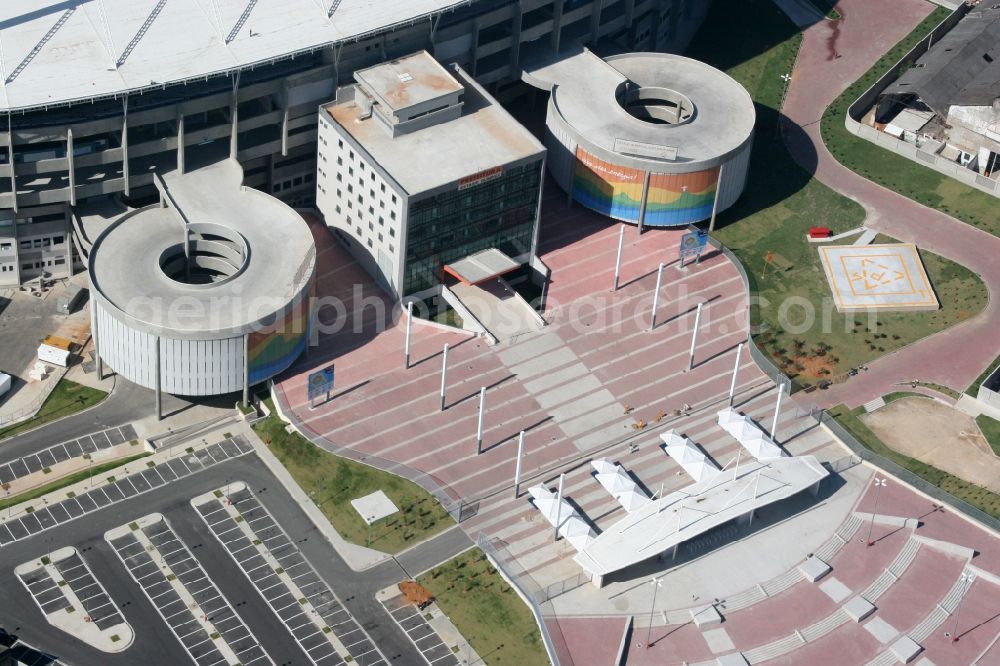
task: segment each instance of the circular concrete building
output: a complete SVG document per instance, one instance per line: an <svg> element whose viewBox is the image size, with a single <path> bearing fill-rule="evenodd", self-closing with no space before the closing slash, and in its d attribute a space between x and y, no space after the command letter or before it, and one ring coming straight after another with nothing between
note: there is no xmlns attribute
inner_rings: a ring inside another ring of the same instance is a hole
<svg viewBox="0 0 1000 666"><path fill-rule="evenodd" d="M727 74L698 61L667 53L632 53L602 59L586 50L557 61L525 70L524 80L551 92L545 121L549 168L557 183L579 204L617 220L649 226L681 226L711 218L713 210L724 211L740 197L746 182L755 118L754 103L745 89Z"/></svg>
<svg viewBox="0 0 1000 666"><path fill-rule="evenodd" d="M208 396L238 391L269 378L287 368L306 348L310 318L309 299L313 289L316 254L310 227L297 212L268 194L242 186L242 170L237 162L229 160L184 175L172 174L155 180L161 203L124 213L97 237L89 254L93 333L100 358L126 379L153 390L188 396Z"/></svg>

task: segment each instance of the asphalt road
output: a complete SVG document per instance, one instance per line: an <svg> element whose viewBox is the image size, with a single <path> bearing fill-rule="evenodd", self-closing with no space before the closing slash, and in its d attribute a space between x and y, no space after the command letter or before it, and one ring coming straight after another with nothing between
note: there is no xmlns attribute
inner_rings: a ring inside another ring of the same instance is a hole
<svg viewBox="0 0 1000 666"><path fill-rule="evenodd" d="M309 663L302 652L190 506L189 499L233 480L245 480L319 573L325 579L391 663L422 664L422 657L375 599L375 592L408 576L394 560L362 573L352 571L278 482L254 454L218 464L219 465L37 535L0 549L0 621L1 628L71 664L110 666L141 663L190 663L190 659L103 539L104 532L148 513L162 512L276 663L288 665ZM104 654L48 624L12 571L16 565L68 544L76 546L137 633L133 647L118 655ZM417 573L466 549L471 543L460 529L453 529L413 549L402 558L410 572Z"/></svg>

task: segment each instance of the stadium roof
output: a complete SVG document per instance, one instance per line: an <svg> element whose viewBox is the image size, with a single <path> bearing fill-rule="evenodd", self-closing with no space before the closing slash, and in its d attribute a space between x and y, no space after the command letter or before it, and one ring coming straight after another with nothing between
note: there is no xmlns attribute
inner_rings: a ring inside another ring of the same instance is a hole
<svg viewBox="0 0 1000 666"><path fill-rule="evenodd" d="M990 106L1000 95L1000 9L984 9L970 12L939 40L917 62L884 91L883 95L916 95L933 110L943 116L948 116L949 106Z"/></svg>
<svg viewBox="0 0 1000 666"><path fill-rule="evenodd" d="M468 0L6 0L0 3L0 110L23 110L117 95L251 67L343 41L349 41L471 2Z"/></svg>

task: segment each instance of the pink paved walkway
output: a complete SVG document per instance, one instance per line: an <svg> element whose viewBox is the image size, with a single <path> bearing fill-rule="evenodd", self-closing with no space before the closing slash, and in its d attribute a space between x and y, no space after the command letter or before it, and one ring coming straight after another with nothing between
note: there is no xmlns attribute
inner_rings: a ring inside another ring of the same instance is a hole
<svg viewBox="0 0 1000 666"><path fill-rule="evenodd" d="M826 185L860 203L868 212L868 226L905 242L909 242L953 260L978 273L991 291L991 300L982 314L953 328L928 337L869 364L870 370L816 395L816 400L826 406L846 402L853 407L893 390L893 383L915 379L934 382L962 391L997 357L997 332L1000 328L1000 307L995 296L1000 280L1000 239L876 185L839 164L827 150L820 137L820 119L826 107L884 53L908 33L934 8L932 4L923 0L896 0L890 3L861 0L843 0L837 5L844 18L841 22L820 22L806 30L783 110L793 127L785 133L792 155Z"/></svg>

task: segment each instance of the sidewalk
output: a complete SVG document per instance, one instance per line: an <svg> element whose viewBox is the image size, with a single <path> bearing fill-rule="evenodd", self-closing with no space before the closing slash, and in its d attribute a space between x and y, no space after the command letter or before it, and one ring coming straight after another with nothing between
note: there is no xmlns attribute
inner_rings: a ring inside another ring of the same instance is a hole
<svg viewBox="0 0 1000 666"><path fill-rule="evenodd" d="M869 371L813 395L822 407L844 402L854 407L891 391L894 384L911 381L916 373L920 379L963 391L994 359L998 350L988 343L1000 328L1000 311L995 292L1000 282L1000 239L873 183L841 165L827 150L820 135L820 120L826 108L845 88L862 76L879 57L911 31L934 7L923 0L898 0L890 4L858 0L841 0L837 7L844 18L838 22L823 21L806 30L782 111L790 124L798 126L785 137L790 152L799 164L828 186L862 205L867 213L866 226L904 242L908 242L952 260L979 274L992 294L984 312L956 326L925 338L869 364Z"/></svg>

